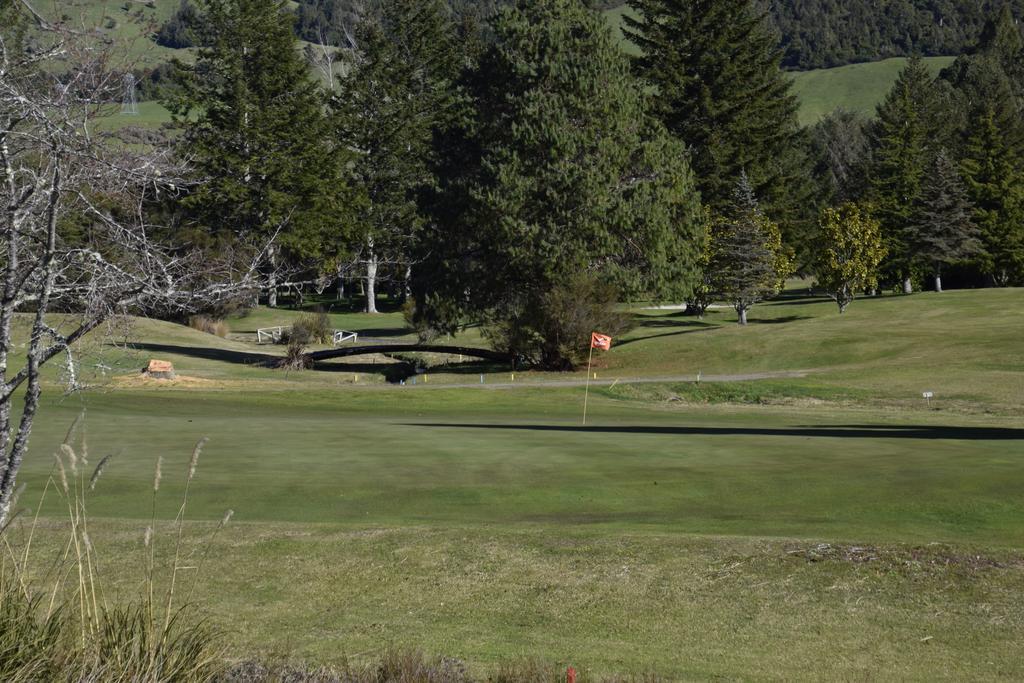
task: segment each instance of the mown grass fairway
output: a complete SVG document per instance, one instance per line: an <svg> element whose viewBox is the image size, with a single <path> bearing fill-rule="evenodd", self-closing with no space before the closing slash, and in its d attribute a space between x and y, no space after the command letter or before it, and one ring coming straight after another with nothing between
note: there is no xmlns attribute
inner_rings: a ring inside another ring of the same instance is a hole
<svg viewBox="0 0 1024 683"><path fill-rule="evenodd" d="M730 311L717 310L700 322L667 310L637 310L638 327L600 361L599 379L646 377L650 382L592 386L589 425L580 426L583 391L578 375L525 374L512 386L507 370L486 367L483 388L472 365L429 368L430 384L388 386L370 361L290 374L260 366L259 359L281 351L246 341L257 326L288 322L296 313L262 309L233 323L226 341L167 323L140 323L135 329L136 352L95 345L106 362L120 358L123 371L149 357L171 358L188 379L166 385L118 381L61 400L52 391L25 472L29 501L40 492L65 429L84 406L91 459L116 454L90 502L92 534L104 558L102 570L128 592L138 586L155 457L165 456L157 518L174 518L193 441L208 436L188 506L190 543L204 539L227 507L237 514L209 552L198 550L196 598L227 628L236 654L269 653L329 662L376 653L391 643L461 657L480 673L521 655L571 663L597 673L655 671L677 678L1020 678L1024 623L1018 600L1024 585L1024 419L1024 368L1015 290L958 292L858 301L841 317L831 303L796 295L755 308L751 327L737 329ZM336 314L334 324L380 337L404 336L398 315ZM696 385L662 378L697 373L808 371L804 377ZM60 538L60 508L51 490L44 508L45 543ZM934 389L936 401L926 406L919 389ZM166 524L157 549L170 550Z"/></svg>

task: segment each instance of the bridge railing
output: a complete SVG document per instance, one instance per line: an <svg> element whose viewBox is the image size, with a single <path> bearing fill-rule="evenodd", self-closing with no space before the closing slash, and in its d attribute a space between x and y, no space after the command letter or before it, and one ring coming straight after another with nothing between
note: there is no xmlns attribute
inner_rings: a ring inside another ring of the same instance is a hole
<svg viewBox="0 0 1024 683"><path fill-rule="evenodd" d="M260 328L257 331L257 344L280 343L284 334L285 327L281 326L274 326L276 327Z"/></svg>
<svg viewBox="0 0 1024 683"><path fill-rule="evenodd" d="M281 342L287 332L291 330L291 326L275 326L257 329L257 344L276 344ZM338 346L347 342L357 343L358 339L358 333L346 330L336 329L332 331L332 345Z"/></svg>
<svg viewBox="0 0 1024 683"><path fill-rule="evenodd" d="M358 333L344 330L334 330L333 337L333 345L337 346L349 341L356 343L358 339Z"/></svg>

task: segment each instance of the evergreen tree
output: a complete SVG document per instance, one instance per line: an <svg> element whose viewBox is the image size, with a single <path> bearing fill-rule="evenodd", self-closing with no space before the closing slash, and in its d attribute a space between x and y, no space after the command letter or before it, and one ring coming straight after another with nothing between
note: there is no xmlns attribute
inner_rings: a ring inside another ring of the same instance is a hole
<svg viewBox="0 0 1024 683"><path fill-rule="evenodd" d="M877 116L870 133L873 151L870 196L876 208L876 215L882 224L888 258L884 268L891 279L902 281L905 294L912 292L912 275L913 255L908 234L913 219L912 209L920 194L928 160L934 155L933 146L937 141L941 113L932 78L922 60L915 56L901 72L895 84L877 110Z"/></svg>
<svg viewBox="0 0 1024 683"><path fill-rule="evenodd" d="M870 143L867 133L867 121L858 113L838 108L813 127L811 131L817 162L815 176L822 179L822 194L837 205L862 199L867 191L865 176L870 156Z"/></svg>
<svg viewBox="0 0 1024 683"><path fill-rule="evenodd" d="M1009 133L1018 133L1018 127L999 116L994 101L980 102L975 115L971 117L971 125L962 166L970 197L975 207L974 220L979 229L984 250L981 261L982 270L994 284L1004 286L1021 281L1024 276L1024 162L1020 137Z"/></svg>
<svg viewBox="0 0 1024 683"><path fill-rule="evenodd" d="M778 226L763 213L756 198L753 187L746 175L742 173L734 191L734 199L726 214L712 221L710 233L710 256L708 266L713 290L732 305L737 312L739 325L747 325L747 312L757 302L775 295L782 289L785 280L793 271L792 265L782 247L781 236Z"/></svg>
<svg viewBox="0 0 1024 683"><path fill-rule="evenodd" d="M625 17L625 34L642 52L635 62L636 71L656 92L653 98L654 111L669 130L691 148L693 166L704 202L720 213L730 205L735 179L745 171L767 214L782 223L789 246L801 250L806 247L816 192L811 183L809 143L797 120L798 102L791 92L791 81L781 71L776 38L750 0L635 0L632 4L638 18Z"/></svg>
<svg viewBox="0 0 1024 683"><path fill-rule="evenodd" d="M155 37L155 42L159 45L174 49L188 48L195 47L197 43L195 32L200 22L199 14L193 4L188 0L181 0L179 7L160 27Z"/></svg>
<svg viewBox="0 0 1024 683"><path fill-rule="evenodd" d="M1024 96L1024 36L1008 2L1003 4L997 16L988 20L982 32L976 53L996 60L1013 85L1017 96Z"/></svg>
<svg viewBox="0 0 1024 683"><path fill-rule="evenodd" d="M183 203L191 223L217 241L266 240L276 235L281 254L272 250L270 267L276 269L281 256L296 261L312 258L323 263L336 257L350 198L342 174L345 153L331 144L323 96L300 57L291 28L292 19L283 0L205 0L202 45L194 65L178 64L182 92L170 104L178 123L185 128L179 143L179 153L190 159L200 180ZM270 304L276 304L276 293L271 289Z"/></svg>
<svg viewBox="0 0 1024 683"><path fill-rule="evenodd" d="M936 292L942 292L941 272L943 265L964 261L979 254L981 245L977 237L978 232L972 221L973 208L955 164L943 149L937 156L927 175L920 198L915 207L913 223L910 232L910 240L916 258L923 262L933 276Z"/></svg>
<svg viewBox="0 0 1024 683"><path fill-rule="evenodd" d="M431 182L433 132L446 125L454 98L453 85L461 65L454 41L456 35L443 0L393 0L383 5L379 19L366 19L356 33L357 61L341 81L339 94L334 98L335 121L340 138L346 146L357 151L354 167L355 179L370 200L357 216L361 258L366 284L366 311L376 313L376 283L384 266L403 279L415 260L414 247L422 221L417 197Z"/></svg>
<svg viewBox="0 0 1024 683"><path fill-rule="evenodd" d="M977 264L988 283L1004 285L1024 279L1024 126L1024 39L1009 7L1004 6L999 14L988 21L974 53L961 57L941 75L959 94L956 113L960 134L956 150L970 199L974 206L974 222L979 229L983 250Z"/></svg>
<svg viewBox="0 0 1024 683"><path fill-rule="evenodd" d="M818 286L826 290L836 302L842 315L856 296L857 292L877 287L877 268L886 254L879 223L857 204L847 203L837 208L826 208L823 212L820 223L822 248L817 261L816 270Z"/></svg>
<svg viewBox="0 0 1024 683"><path fill-rule="evenodd" d="M683 147L646 115L644 95L604 20L574 0L535 0L501 11L492 26L496 41L481 58L480 66L471 81L475 113L462 123L463 139L449 146L454 160L445 163L455 172L442 185L431 234L424 241L431 246L428 262L416 271L416 298L421 316L431 316L439 329L452 329L465 319L484 320L506 331L504 348L553 368L570 364L553 337L560 324L548 293L580 281L582 273L613 286L621 296L645 295L681 300L693 282L699 248L699 203ZM588 339L573 339L584 349Z"/></svg>

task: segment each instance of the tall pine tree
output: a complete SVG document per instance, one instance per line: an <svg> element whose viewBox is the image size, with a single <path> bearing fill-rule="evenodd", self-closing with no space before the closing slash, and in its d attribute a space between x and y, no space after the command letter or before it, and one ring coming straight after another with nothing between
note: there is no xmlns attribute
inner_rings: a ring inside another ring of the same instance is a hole
<svg viewBox="0 0 1024 683"><path fill-rule="evenodd" d="M447 179L439 203L442 208L427 240L431 247L430 261L417 271L417 301L440 327L450 329L465 319L490 321L510 334L500 342L509 350L555 368L571 362L555 338L565 322L551 307L551 292L594 277L613 286L623 296L640 295L681 299L693 283L700 246L699 202L684 148L646 115L644 95L603 19L575 0L533 0L502 11L492 25L496 42L483 56L473 82L475 113L464 125L464 141L449 146L458 159L458 176ZM573 339L571 343L585 345L588 339Z"/></svg>
<svg viewBox="0 0 1024 683"><path fill-rule="evenodd" d="M981 251L981 244L978 238L978 232L972 220L973 208L955 164L946 151L942 149L930 167L915 209L909 235L915 257L922 262L934 279L934 285L937 292L942 292L942 268L946 265L958 263L977 256Z"/></svg>
<svg viewBox="0 0 1024 683"><path fill-rule="evenodd" d="M961 130L958 149L962 174L975 209L973 219L979 230L984 250L978 262L981 272L988 284L1005 285L1024 281L1024 37L1008 7L1004 7L1000 14L988 23L974 54L960 57L942 76L959 92L959 114Z"/></svg>
<svg viewBox="0 0 1024 683"><path fill-rule="evenodd" d="M919 198L928 161L934 156L940 110L932 77L923 61L915 56L900 73L895 84L877 109L877 116L870 132L873 153L869 195L875 207L875 216L881 221L888 257L883 269L890 280L902 282L904 293L911 293L914 261L909 234L914 204Z"/></svg>
<svg viewBox="0 0 1024 683"><path fill-rule="evenodd" d="M1024 158L1019 126L1000 115L994 99L979 103L969 120L969 128L962 166L970 197L975 207L974 219L980 231L984 250L981 268L992 284L1003 286L1024 281Z"/></svg>
<svg viewBox="0 0 1024 683"><path fill-rule="evenodd" d="M183 203L191 222L216 240L266 240L277 234L277 250L270 253L274 270L282 260L325 263L337 257L350 200L342 174L346 153L332 144L324 97L299 53L292 30L293 16L287 9L285 0L206 0L202 7L202 45L194 65L177 64L182 93L169 104L184 132L179 141L179 152L190 159L200 180ZM276 292L271 288L270 304L276 304Z"/></svg>
<svg viewBox="0 0 1024 683"><path fill-rule="evenodd" d="M988 21L982 33L976 53L995 59L1012 83L1018 97L1024 96L1024 36L1008 1L1002 7L998 15Z"/></svg>
<svg viewBox="0 0 1024 683"><path fill-rule="evenodd" d="M746 326L748 310L756 303L781 291L784 281L792 272L791 262L783 251L779 227L763 213L752 186L745 174L741 174L734 190L734 199L724 215L715 218L711 223L708 268L712 290L733 306L737 313L739 325Z"/></svg>
<svg viewBox="0 0 1024 683"><path fill-rule="evenodd" d="M455 45L456 33L443 0L393 0L382 5L379 17L365 19L356 32L356 62L341 82L333 107L339 138L357 153L353 168L357 182L369 200L357 216L359 255L366 286L366 312L376 313L376 283L382 275L405 278L415 260L414 248L423 222L418 200L423 190L432 183L432 138L451 115L455 82L460 69L460 54Z"/></svg>
<svg viewBox="0 0 1024 683"><path fill-rule="evenodd" d="M809 141L797 123L798 102L791 92L791 82L779 68L781 53L763 15L750 0L633 0L636 18L625 16L625 34L642 52L635 62L636 72L654 89L653 110L669 130L692 149L692 162L704 202L720 213L731 203L736 178L746 173L767 214L781 223L787 240L794 247L805 252L814 213L815 189L810 182Z"/></svg>

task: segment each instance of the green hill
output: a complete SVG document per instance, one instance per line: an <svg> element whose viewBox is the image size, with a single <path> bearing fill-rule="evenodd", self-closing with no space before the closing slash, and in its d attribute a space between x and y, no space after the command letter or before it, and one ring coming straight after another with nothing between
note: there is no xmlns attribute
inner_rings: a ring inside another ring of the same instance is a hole
<svg viewBox="0 0 1024 683"><path fill-rule="evenodd" d="M51 11L78 25L95 28L106 40L119 44L126 62L138 67L151 67L177 56L188 57L188 50L173 50L156 45L151 38L156 29L177 7L176 3L167 1L149 2L134 0L118 3L101 0L70 0ZM801 100L800 122L810 125L839 107L871 115L875 107L891 86L906 60L901 57L876 62L794 73L794 91ZM155 126L170 118L160 106L152 103L144 107L144 116L114 116L115 125ZM621 38L622 17L630 10L625 5L603 12L613 28ZM935 73L952 61L952 57L933 57L926 60ZM623 49L634 54L637 48L623 39Z"/></svg>
<svg viewBox="0 0 1024 683"><path fill-rule="evenodd" d="M803 124L812 124L839 107L873 116L875 109L895 82L897 75L907 62L906 58L894 58L881 61L793 73L794 91L801 101L800 119ZM925 61L935 76L942 69L953 62L954 57L928 57Z"/></svg>
<svg viewBox="0 0 1024 683"><path fill-rule="evenodd" d="M831 112L840 107L872 116L876 106L884 97L895 81L898 73L906 63L906 58L893 58L880 61L848 65L834 68L797 72L792 72L794 83L794 92L801 101L800 120L805 125L813 124ZM622 42L623 49L630 54L637 54L637 47L626 40L622 33L623 16L630 12L629 7L624 5L604 12L605 16ZM935 74L953 61L954 57L931 57L924 59Z"/></svg>

